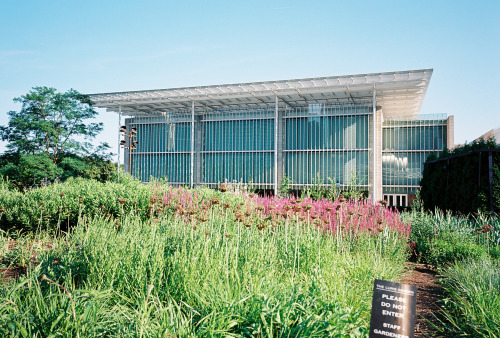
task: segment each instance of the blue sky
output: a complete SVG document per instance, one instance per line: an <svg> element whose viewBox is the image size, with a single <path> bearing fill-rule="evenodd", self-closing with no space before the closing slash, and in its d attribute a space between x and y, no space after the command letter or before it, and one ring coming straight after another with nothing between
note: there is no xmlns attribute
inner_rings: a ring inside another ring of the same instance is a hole
<svg viewBox="0 0 500 338"><path fill-rule="evenodd" d="M149 89L229 83L433 68L434 72L421 113L455 115L455 142L470 141L492 128L500 128L500 109L494 98L500 97L500 1L313 1L124 1L17 1L5 0L0 3L0 125L8 124L7 111L20 109L11 99L27 93L34 86L49 86L65 91L70 88L86 93ZM105 122L105 129L97 141L108 141L117 152L117 115L100 111L99 121Z"/></svg>

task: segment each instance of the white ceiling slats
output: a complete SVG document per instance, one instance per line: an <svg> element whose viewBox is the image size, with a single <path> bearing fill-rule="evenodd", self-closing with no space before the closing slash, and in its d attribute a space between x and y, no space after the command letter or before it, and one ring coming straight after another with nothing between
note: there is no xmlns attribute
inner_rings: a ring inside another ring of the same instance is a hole
<svg viewBox="0 0 500 338"><path fill-rule="evenodd" d="M120 108L125 115L133 115L146 113L153 114L166 111L182 111L189 110L194 101L195 110L244 108L275 104L276 97L291 107L312 103L339 102L362 102L371 101L375 90L377 105L381 106L385 117L404 116L410 118L417 118L432 74L432 69L340 76L274 81L179 88L122 92L90 94L91 99L96 107L105 108L109 111L118 111Z"/></svg>

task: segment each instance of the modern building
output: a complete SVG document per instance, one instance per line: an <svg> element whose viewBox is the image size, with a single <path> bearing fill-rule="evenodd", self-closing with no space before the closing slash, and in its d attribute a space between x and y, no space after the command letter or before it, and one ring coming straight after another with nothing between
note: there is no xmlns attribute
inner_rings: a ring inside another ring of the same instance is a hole
<svg viewBox="0 0 500 338"><path fill-rule="evenodd" d="M427 154L453 146L453 117L419 115L432 73L432 69L273 81L96 94L89 95L96 106L118 113L124 116L127 129L136 126L138 147L130 154L125 150L125 168L144 181L162 177L177 185L201 185L216 186L225 181L237 181L250 182L257 187L277 191L284 174L292 180L292 187L299 189L321 180L344 187L353 182L369 193L369 197L375 201L385 198L393 205L406 205L418 187Z"/></svg>

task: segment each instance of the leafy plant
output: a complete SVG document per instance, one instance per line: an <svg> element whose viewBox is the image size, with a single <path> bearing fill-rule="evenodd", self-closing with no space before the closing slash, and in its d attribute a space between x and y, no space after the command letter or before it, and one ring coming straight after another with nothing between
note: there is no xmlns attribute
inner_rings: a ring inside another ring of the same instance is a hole
<svg viewBox="0 0 500 338"><path fill-rule="evenodd" d="M285 174L283 174L283 176L280 182L279 188L278 189L280 196L288 196L291 190L291 185L293 182L293 181L290 177Z"/></svg>
<svg viewBox="0 0 500 338"><path fill-rule="evenodd" d="M0 335L47 336L51 335L92 336L260 336L293 337L356 336L368 334L373 278L396 280L403 273L408 252L406 245L409 226L401 222L397 213L385 208L362 201L335 201L238 195L204 188L191 189L176 189L155 182L145 185L133 180L119 184L80 180L70 180L64 183L36 190L36 195L30 195L29 202L44 198L44 213L52 207L52 203L76 203L80 217L71 232L53 238L54 245L42 252L26 277L13 284L0 286ZM105 208L118 206L117 216L109 217L102 213L91 215L90 210L98 210L103 201ZM63 200L71 194L82 194L83 198ZM34 214L30 219L35 224L39 218ZM45 232L36 229L35 237Z"/></svg>
<svg viewBox="0 0 500 338"><path fill-rule="evenodd" d="M443 283L444 288L448 297L444 302L444 308L442 312L446 320L442 332L447 334L496 337L500 336L500 262L492 260L488 258L480 259L467 259L461 262L456 262L443 271L444 276Z"/></svg>

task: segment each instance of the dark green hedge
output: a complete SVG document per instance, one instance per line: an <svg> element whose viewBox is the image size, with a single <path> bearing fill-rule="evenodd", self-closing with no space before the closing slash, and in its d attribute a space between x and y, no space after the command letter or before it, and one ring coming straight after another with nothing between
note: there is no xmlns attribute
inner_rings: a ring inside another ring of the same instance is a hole
<svg viewBox="0 0 500 338"><path fill-rule="evenodd" d="M426 209L433 210L437 207L442 210L449 210L465 214L474 213L479 210L485 212L489 211L500 212L500 150L493 140L474 142L475 143L457 148L452 152L444 151L438 159L430 157L424 165L423 177L421 181L421 197ZM492 203L490 205L489 164L489 153L492 153L493 167Z"/></svg>

